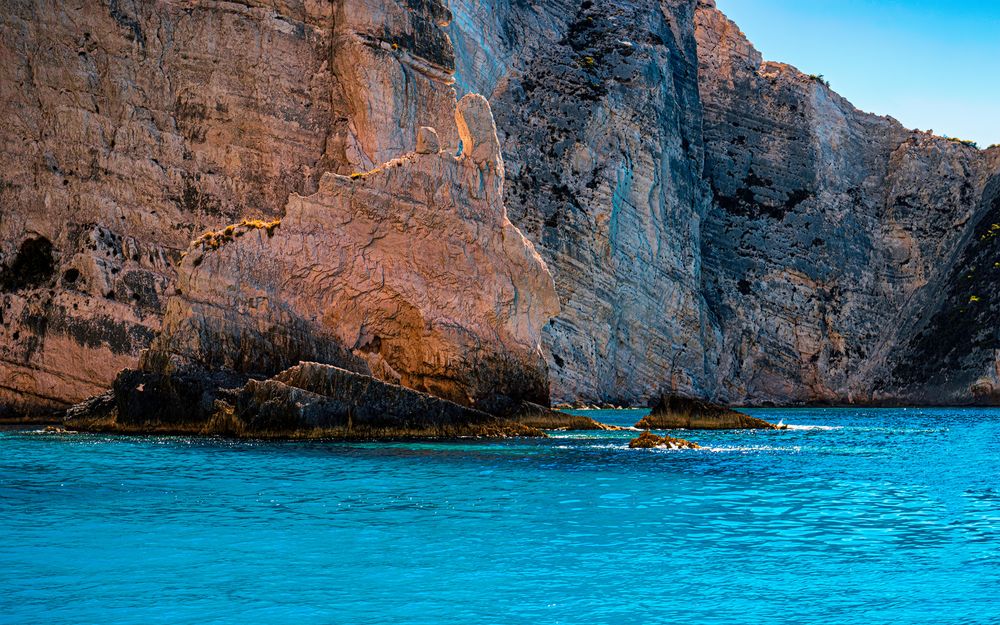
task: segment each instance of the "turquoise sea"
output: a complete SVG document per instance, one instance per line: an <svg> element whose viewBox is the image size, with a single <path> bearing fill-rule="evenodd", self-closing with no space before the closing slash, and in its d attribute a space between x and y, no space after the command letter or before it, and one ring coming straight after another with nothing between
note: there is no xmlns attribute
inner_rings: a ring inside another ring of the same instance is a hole
<svg viewBox="0 0 1000 625"><path fill-rule="evenodd" d="M214 439L45 434L26 431L0 432L0 622L53 624L260 623L414 624L555 623L812 623L903 624L1000 623L1000 411L971 409L751 410L757 416L797 426L782 432L687 433L709 449L695 451L629 450L626 443L635 432L564 432L545 440L474 441L379 444L238 442ZM643 411L589 413L610 423L633 424Z"/></svg>

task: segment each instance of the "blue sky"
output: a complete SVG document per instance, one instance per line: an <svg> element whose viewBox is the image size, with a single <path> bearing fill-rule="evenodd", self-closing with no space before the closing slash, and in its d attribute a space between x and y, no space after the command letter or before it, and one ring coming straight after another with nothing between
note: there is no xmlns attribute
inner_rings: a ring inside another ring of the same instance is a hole
<svg viewBox="0 0 1000 625"><path fill-rule="evenodd" d="M1000 142L1000 0L717 0L718 7L735 21L767 59L788 63L808 74L823 74L833 88L862 110L891 115L910 128L933 129L936 134L975 140L982 148Z"/></svg>

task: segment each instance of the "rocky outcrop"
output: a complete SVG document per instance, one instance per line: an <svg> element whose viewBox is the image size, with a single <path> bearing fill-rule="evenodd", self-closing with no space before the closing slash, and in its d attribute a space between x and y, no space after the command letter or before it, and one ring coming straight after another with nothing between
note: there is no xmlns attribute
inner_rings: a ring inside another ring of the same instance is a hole
<svg viewBox="0 0 1000 625"><path fill-rule="evenodd" d="M490 400L494 394L547 404L548 383L540 346L542 327L559 308L549 271L532 246L507 219L502 199L503 169L489 106L481 96L467 95L458 105L456 116L465 149L459 158L447 152L410 153L363 174L325 174L315 195L291 197L280 222L245 223L202 235L185 254L179 264L178 295L169 301L163 328L147 355L145 369L163 369L156 361L187 364L248 374L270 375L304 360L329 362L467 405Z"/></svg>
<svg viewBox="0 0 1000 625"><path fill-rule="evenodd" d="M319 436L343 438L436 437L530 433L534 429L505 419L496 406L548 401L548 383L541 348L541 328L559 308L550 273L532 246L507 219L502 198L504 170L489 104L481 96L467 95L455 107L455 126L464 148L460 156L432 150L438 139L433 129L421 128L418 150L362 174L325 174L315 195L291 197L280 220L243 222L201 235L180 258L176 293L168 302L162 329L142 358L140 370L122 372L113 385L114 416L109 418L105 403L74 408L70 425L120 431L192 431L261 436ZM467 406L487 407L493 415Z"/></svg>
<svg viewBox="0 0 1000 625"><path fill-rule="evenodd" d="M189 362L266 378L302 360L318 360L467 403L501 406L490 394L516 393L516 401L573 401L637 405L664 391L733 403L995 403L1000 400L1000 350L992 255L1000 149L981 150L857 110L820 79L763 59L742 33L709 0L611 0L511 2L364 0L265 2L15 4L0 25L0 411L21 413L60 408L103 390L164 329L140 370L150 374ZM548 324L555 300L538 282L535 257L496 210L501 204L551 269L563 308ZM485 132L484 100L466 100L467 124L455 124L455 90L486 93L496 112L497 136ZM466 205L486 212L445 223L442 244L423 257L441 215L464 211ZM212 232L181 260L189 241L206 230ZM384 289L375 265L393 267ZM464 249L485 227L486 245ZM547 378L536 348L540 336Z"/></svg>
<svg viewBox="0 0 1000 625"><path fill-rule="evenodd" d="M511 420L524 425L542 430L589 430L612 431L626 429L619 426L609 425L583 415L578 415L558 410L554 410L528 402L522 402L513 410L503 413Z"/></svg>
<svg viewBox="0 0 1000 625"><path fill-rule="evenodd" d="M635 428L646 429L682 429L705 430L754 429L776 430L782 427L711 402L670 394L663 394L654 405L650 413L636 424Z"/></svg>
<svg viewBox="0 0 1000 625"><path fill-rule="evenodd" d="M218 435L260 438L319 438L345 440L526 436L541 436L537 430L432 396L329 365L302 363L266 380L249 380L243 387L225 390L216 385L217 396L207 405L201 395L205 377L186 379L183 375L159 376L126 371L117 378L113 391L71 409L66 424L69 428L95 431Z"/></svg>
<svg viewBox="0 0 1000 625"><path fill-rule="evenodd" d="M536 4L452 2L455 18L449 31L455 43L458 87L492 94L508 173L507 206L513 221L534 241L554 274L563 310L545 330L553 400L641 404L665 385L694 393L713 394L716 332L709 321L701 290L701 220L709 208L710 192L702 177L703 150L692 1L592 0L575 4L546 0Z"/></svg>
<svg viewBox="0 0 1000 625"><path fill-rule="evenodd" d="M201 231L246 218L270 220L280 212L290 193L314 194L324 172L352 173L413 150L418 126L438 127L448 145L455 146L453 61L443 29L450 14L441 0L422 2L339 0L332 2L122 2L80 4L21 2L6 7L0 26L0 334L0 406L30 414L60 408L108 388L119 369L136 366L139 353L159 330L167 299L173 294L177 257Z"/></svg>
<svg viewBox="0 0 1000 625"><path fill-rule="evenodd" d="M654 448L677 449L699 449L702 447L696 443L683 439L666 436L658 436L648 431L644 431L639 437L632 439L629 443L629 448L648 449Z"/></svg>

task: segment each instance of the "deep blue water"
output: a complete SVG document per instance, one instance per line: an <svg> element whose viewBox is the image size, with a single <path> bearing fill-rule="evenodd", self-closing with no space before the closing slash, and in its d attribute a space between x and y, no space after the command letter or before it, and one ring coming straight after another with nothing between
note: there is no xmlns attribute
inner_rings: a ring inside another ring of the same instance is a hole
<svg viewBox="0 0 1000 625"><path fill-rule="evenodd" d="M557 433L552 439L426 444L263 443L169 437L121 437L0 432L0 623L408 623L891 623L895 624L1000 623L1000 410L752 410L761 417L820 428L775 432L688 433L688 437L710 447L703 451L628 450L633 432ZM629 425L642 413L600 413L596 418Z"/></svg>

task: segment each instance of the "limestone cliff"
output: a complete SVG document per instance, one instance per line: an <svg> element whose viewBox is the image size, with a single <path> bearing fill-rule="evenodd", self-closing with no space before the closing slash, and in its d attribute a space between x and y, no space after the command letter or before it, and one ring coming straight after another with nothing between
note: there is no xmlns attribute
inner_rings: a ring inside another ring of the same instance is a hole
<svg viewBox="0 0 1000 625"><path fill-rule="evenodd" d="M489 105L482 96L466 95L459 104L451 127L461 135L464 150L460 157L438 149L436 132L425 127L419 151L391 160L366 173L324 175L315 194L291 197L279 222L246 222L208 233L196 240L179 263L177 294L169 300L163 327L144 359L144 370L163 370L192 363L206 369L271 376L302 361L329 362L466 405L488 403L497 395L547 404L548 384L541 348L541 329L559 308L550 273L530 242L508 221L503 203L503 167Z"/></svg>
<svg viewBox="0 0 1000 625"><path fill-rule="evenodd" d="M203 231L248 217L270 219L282 209L290 193L313 194L324 171L357 172L414 149L419 126L438 126L455 145L450 45L442 30L450 15L443 2L273 0L260 2L108 0L74 4L38 1L11 3L0 16L0 394L0 406L31 412L61 407L107 388L120 368L133 365L160 326L180 252Z"/></svg>
<svg viewBox="0 0 1000 625"><path fill-rule="evenodd" d="M942 282L951 282L957 250L962 248L989 207L984 194L991 176L998 174L996 159L967 144L904 128L894 119L860 112L816 76L807 76L787 65L764 61L735 25L711 4L702 2L696 14L700 88L704 113L705 175L715 197L703 231L704 291L714 320L725 336L716 373L720 398L732 402L969 402L971 384L988 369L961 371L933 356L933 350L907 348L920 320L940 306ZM898 376L891 368L909 369L928 358L934 364L918 366L950 379L952 395L943 395L922 387L928 378ZM958 348L963 358L974 358L970 345ZM952 342L941 333L925 342ZM988 281L990 266L978 274ZM956 318L946 325L963 325Z"/></svg>
<svg viewBox="0 0 1000 625"><path fill-rule="evenodd" d="M608 401L618 404L640 403L665 386L696 394L715 395L718 330L711 324L701 287L701 223L710 206L710 191L702 176L704 154L692 2L586 0L582 3L547 0L536 4L453 2L452 39L457 42L457 82L461 88L492 94L508 170L507 206L513 221L536 243L554 273L563 311L545 331L554 400ZM486 39L478 50L471 42Z"/></svg>
<svg viewBox="0 0 1000 625"><path fill-rule="evenodd" d="M1000 396L1000 272L992 248L1000 218L1000 149L980 150L859 111L820 80L761 57L741 31L707 0L541 0L530 4L500 0L295 0L51 3L31 0L7 6L0 25L0 407L32 412L62 407L108 387L119 369L134 366L168 314L163 354L181 355L193 339L170 325L202 313L207 335L220 336L212 323L253 328L264 342L201 344L194 353L227 367L241 362L271 374L306 357L350 365L461 401L477 401L487 383L517 379L526 395L541 401L537 339L542 341L552 399L637 404L666 391L732 402L996 402ZM486 93L496 115L498 142L469 143L477 129L454 124L456 91ZM502 205L551 270L562 311L546 324L556 304L533 269L537 264L500 215ZM392 267L389 298L371 297L373 259ZM445 232L430 262L420 255L431 232ZM480 380L471 375L470 353L485 358ZM205 230L216 232L183 258L180 253ZM483 210L446 224L438 216ZM278 266L300 281L274 280ZM437 128L439 152L422 126Z"/></svg>
<svg viewBox="0 0 1000 625"><path fill-rule="evenodd" d="M993 401L997 393L996 339L986 250L960 252L973 241L989 241L998 153L902 127L896 120L860 112L822 81L781 63L765 62L741 31L709 2L543 2L529 7L501 2L489 5L455 0L452 27L459 87L493 94L509 172L508 204L512 217L536 243L554 273L564 310L546 331L555 400L634 401L650 397L652 387L739 403ZM975 289L957 289L964 266L979 266ZM936 313L941 298L950 298L949 312Z"/></svg>

